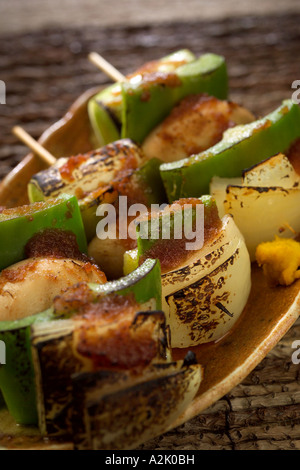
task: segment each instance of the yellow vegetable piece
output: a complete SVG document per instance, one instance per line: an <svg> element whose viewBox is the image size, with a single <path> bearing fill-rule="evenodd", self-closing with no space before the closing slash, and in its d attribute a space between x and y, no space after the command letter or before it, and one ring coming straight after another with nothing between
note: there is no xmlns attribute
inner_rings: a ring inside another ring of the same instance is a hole
<svg viewBox="0 0 300 470"><path fill-rule="evenodd" d="M278 284L286 286L292 284L295 280L300 278L300 270L297 269L300 265L300 243L293 239L287 238L281 238L276 236L274 241L261 243L256 250L256 258L258 265L263 267L263 270L269 281L273 284L278 285Z"/></svg>

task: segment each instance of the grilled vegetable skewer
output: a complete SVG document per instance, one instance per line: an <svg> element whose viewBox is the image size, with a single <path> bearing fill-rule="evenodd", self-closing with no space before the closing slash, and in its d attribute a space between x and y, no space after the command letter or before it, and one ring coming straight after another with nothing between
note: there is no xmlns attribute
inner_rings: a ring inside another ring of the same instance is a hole
<svg viewBox="0 0 300 470"><path fill-rule="evenodd" d="M187 51L181 51L185 63L168 58L153 66L157 68L153 77L147 68L107 89L96 99L91 100L89 107L99 140L115 141L89 154L62 159L45 172L34 176L29 187L30 200L48 200L66 191L78 199L88 241L102 264L103 241L93 238L97 221L96 207L107 202L118 208L118 196L126 194L132 202L157 203L167 202L164 191L156 188L160 161L148 158L158 156L169 164L160 167L170 202L187 194L193 198L181 199L155 214L147 214L140 218L137 227L137 249L125 254L125 269L130 275L113 282L106 282L105 276L89 266L86 279L56 297L47 311L33 315L24 303L15 322L0 322L0 338L6 338L15 355L4 375L0 367L0 383L10 409L21 423L38 420L43 435L71 437L77 449L130 449L164 431L194 398L202 378L201 368L190 353L184 361L173 362L171 347L184 348L219 339L226 334L240 316L247 301L250 288L250 261L243 234L249 247L248 235L238 208L238 196L256 184L265 191L266 186L260 186L267 163L246 171L239 185L217 181L217 203L224 218L219 218L214 200L209 196L202 196L216 171L213 160L218 161L221 174L240 175L243 168L258 158L255 149L259 142L267 143L262 158L284 144L286 149L299 134L299 111L289 102L263 120L228 130L233 124L250 122L254 117L241 107L199 94L205 91L224 97L227 85L226 67L222 57L207 55L197 60ZM205 130L196 143L203 153L177 163L173 161L182 158L181 149L164 147L164 137L153 145L166 129L161 116L172 110L174 104L198 101L215 105L216 110L223 109L222 122L209 125L210 115L202 121ZM32 257L21 264L28 267L32 262L48 270L61 263L73 265L74 258ZM297 194L299 181L284 158L279 163L287 171L288 187L283 183L279 190L286 195ZM178 239L175 232L177 216L185 221L184 207L190 205L190 232ZM191 248L198 229L196 214L200 205L203 209L204 229L204 243ZM278 155L274 172L267 167L267 179L284 180L283 172L278 172ZM28 413L20 409L18 401L23 392L29 404ZM166 218L171 235L166 241L163 229ZM122 137L131 137L139 143L144 143L143 151L130 139L116 140ZM85 261L76 260L76 266L83 271ZM236 149L244 159L236 164ZM11 266L8 273L9 278L19 267ZM219 146L214 142L220 140L225 129L226 134ZM116 259L120 260L125 250L124 245ZM111 262L112 243L107 250ZM140 109L146 110L141 123ZM150 237L143 237L143 231L150 232ZM16 379L18 384L16 394L13 388ZM115 239L114 251L120 246ZM35 310L46 308L32 305ZM189 99L181 101L186 93Z"/></svg>
<svg viewBox="0 0 300 470"><path fill-rule="evenodd" d="M37 386L40 430L48 435L69 434L74 439L77 448L131 448L165 429L195 395L202 377L201 368L196 363L174 364L171 359L169 334L163 313L154 309L160 306L161 290L159 263L149 259L139 268L126 278L103 285L82 285L71 289L54 302L55 315L64 316L70 319L32 325L33 360ZM123 416L124 432L115 434L115 420L106 419L108 408L115 414ZM158 404L153 397L161 394L161 386L166 391L164 403L167 413L156 413L155 408ZM90 435L89 420L101 423L101 433L95 426L95 438ZM132 416L127 412L128 402L135 411L135 424L132 428ZM151 424L147 415L146 410L151 410ZM91 408L92 403L88 396L96 398Z"/></svg>
<svg viewBox="0 0 300 470"><path fill-rule="evenodd" d="M156 159L147 160L140 148L128 139L122 139L87 154L66 158L59 159L55 165L33 176L28 186L28 193L30 202L47 200L58 196L64 192L75 195L78 199L86 234L89 242L96 234L96 226L100 219L96 214L99 204L115 202L120 194L127 195L132 202L140 202L149 205L153 203L161 203L165 197L164 189L159 176L159 168L160 162Z"/></svg>
<svg viewBox="0 0 300 470"><path fill-rule="evenodd" d="M142 305L144 309L161 309L161 293L160 270L158 263L150 260L136 272L119 282L106 284L104 290L99 289L105 280L102 275L90 277L89 281L94 281L90 289L86 283L77 285L55 300L53 307L44 312L31 315L18 320L0 322L0 339L7 341L10 351L9 360L6 365L0 367L0 385L9 410L18 422L25 424L32 424L37 417L37 408L31 352L30 345L33 325L43 321L43 326L50 335L52 330L58 328L55 323L62 318L68 318L78 311L79 306L85 307L83 300L88 304L109 294L116 293L120 295L134 295L134 304ZM70 321L64 320L61 324L70 326ZM27 408L23 406L22 393L27 404ZM52 371L54 375L53 379L55 384L56 367ZM68 376L64 375L65 380L69 380ZM65 351L68 356L73 353ZM56 393L65 393L65 388L60 392ZM71 321L71 326L77 324ZM83 274L80 280L84 281ZM56 350L55 355L60 353ZM50 304L53 304L53 298Z"/></svg>

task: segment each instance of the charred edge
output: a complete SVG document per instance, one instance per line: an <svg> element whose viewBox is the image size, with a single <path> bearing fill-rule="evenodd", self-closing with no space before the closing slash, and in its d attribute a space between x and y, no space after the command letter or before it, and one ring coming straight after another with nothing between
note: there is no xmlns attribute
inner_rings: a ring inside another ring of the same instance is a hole
<svg viewBox="0 0 300 470"><path fill-rule="evenodd" d="M120 372L104 370L98 370L100 371L84 372L77 372L71 375L71 379L74 383L78 389L84 390L87 386L88 387L96 386L99 381L104 382L108 380L111 380L123 378L126 375Z"/></svg>
<svg viewBox="0 0 300 470"><path fill-rule="evenodd" d="M259 193L266 193L270 191L275 191L280 190L286 193L287 194L290 192L286 189L281 187L275 186L276 187L269 186L271 187L250 186L233 185L229 185L226 189L226 193L229 194L231 188L240 188L244 189L246 188L251 190L256 191Z"/></svg>
<svg viewBox="0 0 300 470"><path fill-rule="evenodd" d="M227 307L223 306L220 302L217 302L215 305L223 312L229 316L229 317L233 318L234 315L225 308Z"/></svg>
<svg viewBox="0 0 300 470"><path fill-rule="evenodd" d="M165 315L163 311L148 311L144 312L139 312L136 314L131 326L133 329L143 324L149 318L153 317L157 317L160 322L159 325L162 334L159 340L160 345L159 350L160 355L166 357L167 350L170 346L170 334L169 327L166 323Z"/></svg>
<svg viewBox="0 0 300 470"><path fill-rule="evenodd" d="M98 105L102 107L107 113L113 122L117 129L120 134L121 132L121 123L113 111L101 101L96 101Z"/></svg>
<svg viewBox="0 0 300 470"><path fill-rule="evenodd" d="M45 197L48 197L56 191L61 190L66 185L62 179L58 168L50 168L39 173L33 176L31 180L31 183L36 185L43 193Z"/></svg>
<svg viewBox="0 0 300 470"><path fill-rule="evenodd" d="M112 186L108 186L107 190L105 190L102 194L95 198L90 200L88 200L89 196L88 194L86 198L81 199L81 203L82 201L86 203L87 202L89 208L96 206L97 206L102 203L104 198L109 194L113 194L115 191L115 190Z"/></svg>
<svg viewBox="0 0 300 470"><path fill-rule="evenodd" d="M161 320L161 327L165 327L166 322L165 321L165 315L163 311L146 311L144 312L139 312L136 314L131 326L134 327L140 326L150 318L154 316Z"/></svg>
<svg viewBox="0 0 300 470"><path fill-rule="evenodd" d="M108 283L101 286L103 290L100 295L109 295L109 294L125 290L133 287L144 278L147 277L156 266L157 264L157 260L153 260L149 258L145 263L150 262L150 260L152 265L148 266L146 271L141 270L139 273L132 276L134 272L123 278L120 280L126 279L126 284L122 284L122 282L116 281L112 281ZM143 267L143 263L140 267L141 268Z"/></svg>
<svg viewBox="0 0 300 470"><path fill-rule="evenodd" d="M182 367L186 367L194 365L197 365L198 363L195 353L189 350L184 358L184 359Z"/></svg>
<svg viewBox="0 0 300 470"><path fill-rule="evenodd" d="M264 163L269 161L273 159L275 155L273 155L265 159L258 163L254 164L251 166L247 168L242 171L242 177L245 177L247 173L254 169L254 168L258 168L262 166Z"/></svg>

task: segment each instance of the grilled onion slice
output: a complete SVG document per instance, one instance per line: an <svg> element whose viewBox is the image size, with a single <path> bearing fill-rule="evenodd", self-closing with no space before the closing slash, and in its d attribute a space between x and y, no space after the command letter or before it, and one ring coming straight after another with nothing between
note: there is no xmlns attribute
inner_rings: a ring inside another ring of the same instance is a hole
<svg viewBox="0 0 300 470"><path fill-rule="evenodd" d="M217 340L226 334L232 327L241 314L249 296L251 284L251 269L249 255L243 238L232 218L228 216L223 216L221 229L217 236L208 244L194 254L187 263L170 272L162 274L163 309L166 313L171 332L171 341L172 347L186 348L199 344Z"/></svg>
<svg viewBox="0 0 300 470"><path fill-rule="evenodd" d="M198 364L187 361L180 361L161 365L156 364L149 368L142 376L130 377L125 373L114 373L110 371L103 371L91 374L87 373L77 374L72 377L74 402L73 427L75 439L75 447L80 450L90 449L97 450L106 450L133 449L144 442L161 434L166 431L194 398L202 378L202 369Z"/></svg>
<svg viewBox="0 0 300 470"><path fill-rule="evenodd" d="M228 179L213 178L210 189L211 193L216 199L219 210L232 215L243 235L252 261L255 261L255 249L261 242L274 240L275 235L283 237L291 237L300 232L300 219L299 215L300 199L300 178L295 171L286 156L282 154L278 154L259 164L244 173L243 180L237 184Z"/></svg>
<svg viewBox="0 0 300 470"><path fill-rule="evenodd" d="M249 255L243 238L231 216L227 215L220 221L215 202L210 196L203 196L199 199L182 199L167 207L162 211L141 216L137 222L137 240L139 261L148 256L160 259L162 267L162 308L166 315L171 332L171 347L185 348L219 339L228 332L240 315L247 301L251 285ZM200 239L201 228L196 219L201 220L199 216L201 208L204 225L204 245L191 249L187 242L186 234L179 239L178 221L183 224L190 211L194 218L194 233ZM127 270L129 257L124 257L124 266ZM167 230L172 235L166 239Z"/></svg>

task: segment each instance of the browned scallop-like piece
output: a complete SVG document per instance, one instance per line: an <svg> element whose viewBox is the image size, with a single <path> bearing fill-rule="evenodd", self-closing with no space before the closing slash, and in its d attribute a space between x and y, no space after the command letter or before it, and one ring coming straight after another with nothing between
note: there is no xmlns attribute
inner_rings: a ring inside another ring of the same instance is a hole
<svg viewBox="0 0 300 470"><path fill-rule="evenodd" d="M181 101L179 105L175 106L167 118L149 134L142 146L145 154L149 158L158 158L165 162L169 162L176 161L189 156L203 151L214 145L221 140L225 130L238 124L245 124L254 120L253 114L242 106L232 102L218 99L214 97L202 94L200 95L191 95Z"/></svg>

